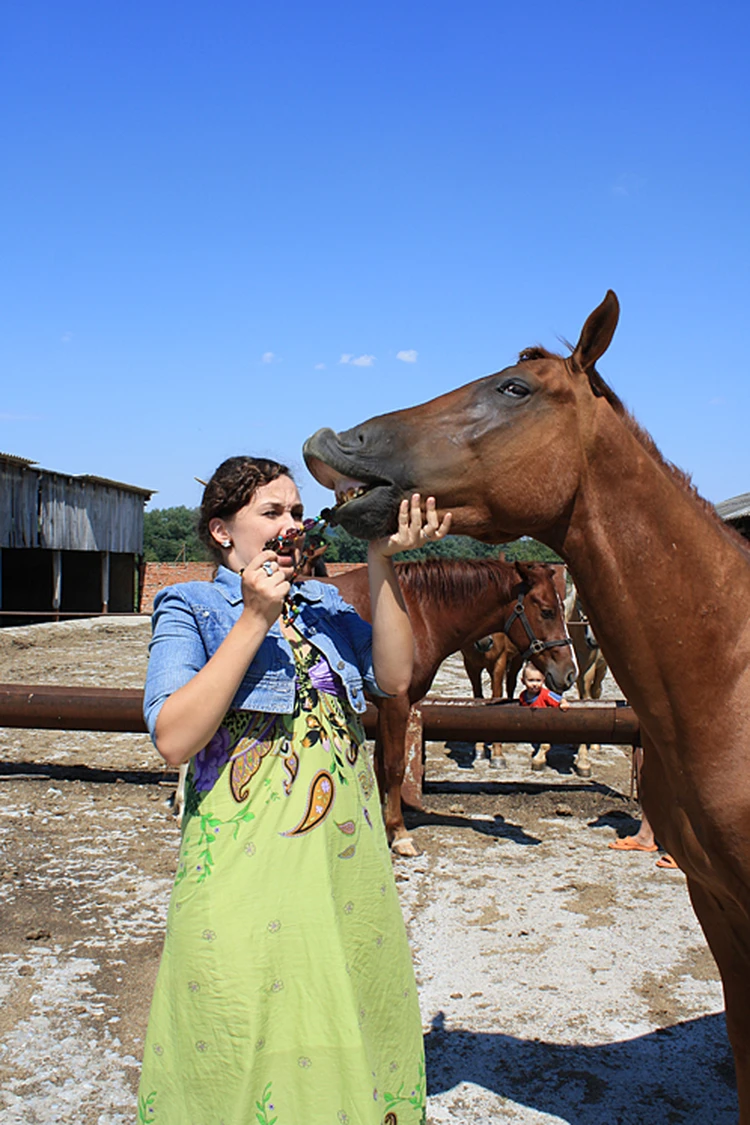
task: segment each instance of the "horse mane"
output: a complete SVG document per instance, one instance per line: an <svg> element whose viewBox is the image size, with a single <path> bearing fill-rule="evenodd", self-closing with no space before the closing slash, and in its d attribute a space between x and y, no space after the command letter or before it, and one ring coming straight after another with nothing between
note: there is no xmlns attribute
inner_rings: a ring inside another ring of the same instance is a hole
<svg viewBox="0 0 750 1125"><path fill-rule="evenodd" d="M613 408L630 432L647 452L676 482L681 489L690 495L697 505L719 525L727 538L746 553L750 555L750 543L734 528L722 520L711 503L702 497L693 483L690 475L670 461L662 454L651 435L641 426L596 368L592 367L587 374L593 393L598 397L603 397ZM567 364L566 358L539 345L522 350L519 354L519 362L527 362L540 359L557 359ZM574 348L568 341L563 341L573 352Z"/></svg>
<svg viewBox="0 0 750 1125"><path fill-rule="evenodd" d="M501 601L510 601L513 597L513 588L521 578L513 565L498 559L451 559L435 558L422 561L398 563L396 567L399 583L407 594L411 594L415 600L429 599L446 605L461 600L470 600L488 596L488 586L494 587L494 595Z"/></svg>

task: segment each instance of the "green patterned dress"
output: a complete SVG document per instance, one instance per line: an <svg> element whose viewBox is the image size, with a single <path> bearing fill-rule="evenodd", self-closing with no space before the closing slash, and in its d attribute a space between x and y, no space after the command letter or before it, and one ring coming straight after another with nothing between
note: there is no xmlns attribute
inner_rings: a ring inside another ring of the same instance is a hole
<svg viewBox="0 0 750 1125"><path fill-rule="evenodd" d="M230 711L208 747L192 760L181 850L168 913L166 938L146 1036L137 1118L139 1125L422 1125L425 1120L424 1054L415 980L380 811L378 793L359 718L345 700L319 686L333 677L319 655L295 632L292 643L297 671L296 708L291 716Z"/></svg>

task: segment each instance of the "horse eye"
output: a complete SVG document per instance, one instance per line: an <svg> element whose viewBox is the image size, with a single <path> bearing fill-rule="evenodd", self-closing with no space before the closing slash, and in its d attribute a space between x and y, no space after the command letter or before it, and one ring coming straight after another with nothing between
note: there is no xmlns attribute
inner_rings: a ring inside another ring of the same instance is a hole
<svg viewBox="0 0 750 1125"><path fill-rule="evenodd" d="M541 612L542 617L546 619L551 620L555 618L555 612L553 609L545 608Z"/></svg>
<svg viewBox="0 0 750 1125"><path fill-rule="evenodd" d="M515 379L510 379L497 388L500 393L514 399L519 400L529 396L531 392L527 385Z"/></svg>

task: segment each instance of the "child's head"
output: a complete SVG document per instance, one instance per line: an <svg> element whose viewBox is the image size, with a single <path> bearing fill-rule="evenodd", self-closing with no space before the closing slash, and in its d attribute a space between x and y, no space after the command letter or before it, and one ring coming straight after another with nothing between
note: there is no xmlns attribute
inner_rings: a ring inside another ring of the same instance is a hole
<svg viewBox="0 0 750 1125"><path fill-rule="evenodd" d="M537 695L544 685L545 679L544 674L540 671L531 663L527 663L524 667L522 673L522 681L526 689L533 695Z"/></svg>

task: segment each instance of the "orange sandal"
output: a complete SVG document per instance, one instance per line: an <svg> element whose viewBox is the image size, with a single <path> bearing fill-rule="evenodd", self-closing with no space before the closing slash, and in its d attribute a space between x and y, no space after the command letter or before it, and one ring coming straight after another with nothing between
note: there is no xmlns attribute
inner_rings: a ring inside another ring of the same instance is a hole
<svg viewBox="0 0 750 1125"><path fill-rule="evenodd" d="M675 869L679 870L679 866L671 855L664 853L656 862L655 866L659 868L672 870Z"/></svg>
<svg viewBox="0 0 750 1125"><path fill-rule="evenodd" d="M634 836L627 836L626 837L618 838L608 843L608 847L613 850L622 851L636 851L653 853L659 850L657 844L649 845L641 844Z"/></svg>

